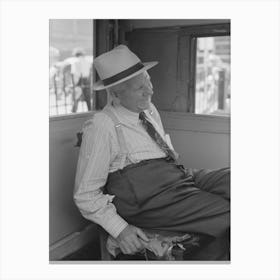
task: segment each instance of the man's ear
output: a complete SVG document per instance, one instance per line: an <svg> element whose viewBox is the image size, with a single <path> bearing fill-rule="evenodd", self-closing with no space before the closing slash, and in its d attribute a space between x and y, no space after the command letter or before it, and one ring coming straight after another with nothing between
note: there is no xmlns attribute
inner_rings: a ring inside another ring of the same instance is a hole
<svg viewBox="0 0 280 280"><path fill-rule="evenodd" d="M111 94L113 102L115 105L119 105L120 104L120 100L118 96L120 94L114 91L111 91Z"/></svg>

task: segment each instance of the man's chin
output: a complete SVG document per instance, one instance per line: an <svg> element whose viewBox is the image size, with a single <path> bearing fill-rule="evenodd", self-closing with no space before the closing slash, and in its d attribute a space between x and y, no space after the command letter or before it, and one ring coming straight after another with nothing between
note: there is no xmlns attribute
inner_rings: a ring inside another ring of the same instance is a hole
<svg viewBox="0 0 280 280"><path fill-rule="evenodd" d="M138 108L142 110L147 110L151 108L151 102L147 102L145 103L139 104Z"/></svg>

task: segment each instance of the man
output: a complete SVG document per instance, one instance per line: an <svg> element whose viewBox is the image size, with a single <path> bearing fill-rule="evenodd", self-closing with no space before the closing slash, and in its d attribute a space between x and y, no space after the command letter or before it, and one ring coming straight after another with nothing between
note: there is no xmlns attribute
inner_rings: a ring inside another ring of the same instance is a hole
<svg viewBox="0 0 280 280"><path fill-rule="evenodd" d="M75 86L75 90L73 94L73 104L72 111L73 113L77 111L78 107L78 102L82 100L86 102L88 110L89 112L91 109L91 101L90 82L90 78L89 80L92 63L87 59L85 55L85 51L81 48L75 48L73 51L73 55L74 55L76 59L71 61L71 72L73 79L72 81Z"/></svg>
<svg viewBox="0 0 280 280"><path fill-rule="evenodd" d="M95 114L93 118L85 125L83 139L77 169L74 199L83 216L88 219L102 226L112 237L116 238L123 253L132 254L142 249L144 244L149 241L142 229L154 229L181 232L197 232L217 237L221 236L229 229L229 174L228 169L206 173L199 177L200 181L196 180L193 173L177 163L177 154L174 150L169 137L164 131L158 111L151 102L153 88L147 70L155 66L157 62L142 63L139 58L125 46L121 45L97 58L93 62L101 80L94 84L95 90L106 89L112 99L102 111Z"/></svg>

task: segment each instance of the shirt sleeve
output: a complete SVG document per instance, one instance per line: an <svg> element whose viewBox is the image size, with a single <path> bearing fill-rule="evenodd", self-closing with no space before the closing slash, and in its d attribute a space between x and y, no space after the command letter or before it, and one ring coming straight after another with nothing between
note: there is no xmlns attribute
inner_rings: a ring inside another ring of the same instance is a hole
<svg viewBox="0 0 280 280"><path fill-rule="evenodd" d="M102 189L106 183L109 171L110 162L112 161L113 157L111 150L112 150L112 133L109 131L115 128L110 119L101 114L96 114L93 119L86 124L83 130L83 138L80 150L76 174L74 193L74 200L81 213L85 218L94 222L100 225L111 235L116 238L120 233L128 224L123 218L118 215L115 207L112 202L114 196L103 193Z"/></svg>

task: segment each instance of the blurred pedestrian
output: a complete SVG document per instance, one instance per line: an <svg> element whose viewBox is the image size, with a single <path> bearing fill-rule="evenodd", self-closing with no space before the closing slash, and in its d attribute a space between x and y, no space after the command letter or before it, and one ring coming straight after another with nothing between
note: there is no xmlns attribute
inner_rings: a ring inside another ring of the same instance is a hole
<svg viewBox="0 0 280 280"><path fill-rule="evenodd" d="M90 111L92 107L91 102L90 78L90 76L92 64L87 58L85 55L85 51L81 48L75 48L73 51L73 55L76 59L72 60L71 66L71 69L72 79L74 87L73 96L73 103L72 112L76 112L77 110L79 101L85 101L87 105L87 109Z"/></svg>

